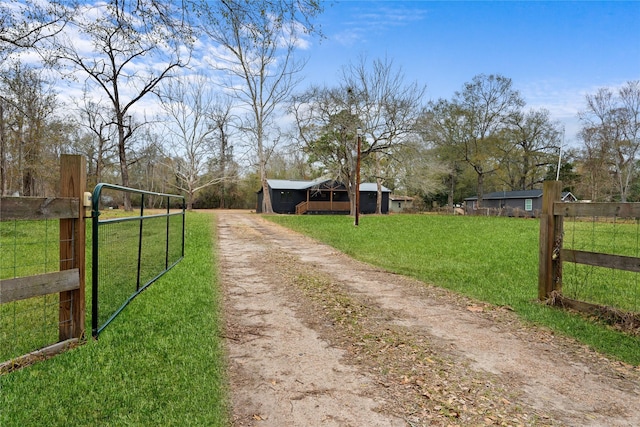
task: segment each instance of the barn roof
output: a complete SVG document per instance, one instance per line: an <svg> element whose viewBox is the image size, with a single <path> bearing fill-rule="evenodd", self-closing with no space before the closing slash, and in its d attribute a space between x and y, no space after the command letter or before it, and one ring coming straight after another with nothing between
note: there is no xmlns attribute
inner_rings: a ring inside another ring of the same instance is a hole
<svg viewBox="0 0 640 427"><path fill-rule="evenodd" d="M377 190L377 184L375 183L361 183L360 186L360 191L371 192L376 192ZM383 186L382 187L382 192L386 192L390 193L392 191L391 190Z"/></svg>
<svg viewBox="0 0 640 427"><path fill-rule="evenodd" d="M395 201L413 201L414 199L414 198L409 196L403 195L392 195L394 194L390 195L390 200Z"/></svg>
<svg viewBox="0 0 640 427"><path fill-rule="evenodd" d="M333 181L331 179L321 178L319 179L309 181L305 180L290 180L268 179L267 181L272 190L303 190L315 187L327 182ZM360 183L360 191L369 192L373 192L377 191L377 183ZM392 191L382 185L382 192L390 192Z"/></svg>
<svg viewBox="0 0 640 427"><path fill-rule="evenodd" d="M301 190L313 187L328 181L330 180L325 179L320 179L311 181L295 180L268 179L267 181L270 187L275 190L281 190L285 189L290 190Z"/></svg>
<svg viewBox="0 0 640 427"><path fill-rule="evenodd" d="M543 193L543 189L536 189L532 190L506 191L494 192L483 194L483 200L493 200L516 199L529 199L538 198L542 197ZM564 200L569 194L575 200L576 198L569 192L562 192L561 198ZM466 200L472 201L478 199L477 194L476 196L470 197L463 199Z"/></svg>

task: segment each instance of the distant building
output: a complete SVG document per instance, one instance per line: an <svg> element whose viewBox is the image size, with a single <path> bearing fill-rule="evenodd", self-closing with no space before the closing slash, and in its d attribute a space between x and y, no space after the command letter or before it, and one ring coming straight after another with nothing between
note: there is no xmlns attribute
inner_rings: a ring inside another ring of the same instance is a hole
<svg viewBox="0 0 640 427"><path fill-rule="evenodd" d="M413 208L414 197L396 195L389 195L389 212L395 213L399 213L414 209Z"/></svg>
<svg viewBox="0 0 640 427"><path fill-rule="evenodd" d="M478 197L475 196L464 199L465 203L465 214L477 214L482 213L507 216L526 216L537 217L542 209L542 197L543 193L542 189L536 189L534 190L508 191L487 193L483 196L482 205L478 208ZM578 199L570 192L563 192L561 200L565 202L573 202Z"/></svg>
<svg viewBox="0 0 640 427"><path fill-rule="evenodd" d="M350 203L347 189L344 184L334 180L320 179L312 181L278 180L267 180L274 213L293 214L350 214ZM360 213L371 214L376 212L377 188L376 183L360 183ZM383 186L381 212L384 214L388 213L390 190ZM263 189L257 191L257 204L256 209L257 213L262 213Z"/></svg>

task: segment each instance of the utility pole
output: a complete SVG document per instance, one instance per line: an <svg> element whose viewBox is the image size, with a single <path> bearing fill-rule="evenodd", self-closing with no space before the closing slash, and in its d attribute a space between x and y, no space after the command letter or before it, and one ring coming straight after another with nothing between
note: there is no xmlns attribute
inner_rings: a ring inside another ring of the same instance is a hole
<svg viewBox="0 0 640 427"><path fill-rule="evenodd" d="M359 225L360 201L360 180L361 158L361 146L362 130L359 126L357 129L357 150L356 173L356 179L355 192L356 190L355 199L355 218L354 225L357 226Z"/></svg>

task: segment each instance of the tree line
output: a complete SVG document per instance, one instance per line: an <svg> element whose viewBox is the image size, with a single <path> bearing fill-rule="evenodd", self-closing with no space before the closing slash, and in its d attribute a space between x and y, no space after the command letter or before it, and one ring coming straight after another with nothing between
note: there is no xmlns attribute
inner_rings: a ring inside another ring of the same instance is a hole
<svg viewBox="0 0 640 427"><path fill-rule="evenodd" d="M544 180L560 178L577 197L597 201L640 201L637 158L640 141L640 81L631 81L618 88L604 88L585 97L577 146L566 147L562 126L545 109L530 109L508 76L477 74L449 99L425 101L427 86L406 79L401 68L390 58L362 58L341 67L335 85L302 87L301 72L306 64L297 47L308 38L323 36L314 23L323 6L316 0L215 1L193 0L168 1L150 0L94 2L58 0L45 2L0 4L0 188L2 195L48 195L55 192L57 163L60 153L79 153L87 156L89 183L112 182L158 192L186 194L189 207L255 207L255 190L266 187L268 178L293 179L333 178L347 184L354 209L356 158L361 157L362 179L402 194L416 196L427 207L459 204L465 197L477 194L480 204L486 191L538 189ZM58 92L61 79L73 80L75 92L63 98ZM265 190L262 211L271 212L271 202ZM130 209L130 201L123 199L123 206Z"/></svg>

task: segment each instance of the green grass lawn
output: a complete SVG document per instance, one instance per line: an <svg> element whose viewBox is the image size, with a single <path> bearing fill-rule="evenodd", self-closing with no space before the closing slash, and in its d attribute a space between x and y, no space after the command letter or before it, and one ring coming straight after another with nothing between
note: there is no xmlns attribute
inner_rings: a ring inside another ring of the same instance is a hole
<svg viewBox="0 0 640 427"><path fill-rule="evenodd" d="M134 425L138 426L169 425L228 426L225 368L220 332L220 299L217 277L212 216L207 214L188 214L187 221L185 259L136 298L101 335L99 339L46 361L0 377L0 427L36 425L59 426Z"/></svg>
<svg viewBox="0 0 640 427"><path fill-rule="evenodd" d="M0 377L0 426L46 425L51 426L189 425L228 426L228 408L224 357L220 334L220 299L217 277L212 216L194 213L187 216L186 258L136 298L101 335L99 339L49 360ZM482 217L461 217L414 215L364 216L358 228L353 227L353 219L345 216L271 216L267 218L325 241L355 258L494 304L511 306L523 319L574 337L601 351L632 364L640 365L640 340L607 327L537 303L537 272L538 222L534 220Z"/></svg>
<svg viewBox="0 0 640 427"><path fill-rule="evenodd" d="M99 224L99 266L98 270L99 284L99 318L98 324L101 329L110 317L137 291L138 273L138 248L141 224L139 219L123 221L109 221ZM140 255L140 271L139 284L141 289L165 270L166 255L168 251L168 266L172 265L181 258L182 236L182 215L167 217L146 217L142 224L142 241ZM87 258L91 257L91 240L87 244ZM167 249L167 218L171 221L168 234L169 244ZM87 264L87 276L90 281L91 265ZM88 232L89 238L92 233Z"/></svg>
<svg viewBox="0 0 640 427"><path fill-rule="evenodd" d="M537 302L539 221L512 218L416 215L364 216L359 227L353 227L353 217L341 216L279 216L265 216L273 221L304 233L333 246L350 256L397 273L404 274L485 302L501 306L509 306L525 320L576 338L598 350L628 363L640 366L640 339L617 331L606 326Z"/></svg>

